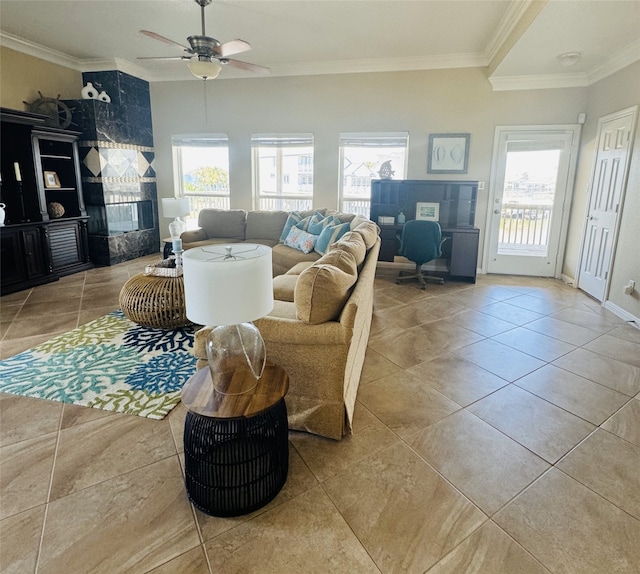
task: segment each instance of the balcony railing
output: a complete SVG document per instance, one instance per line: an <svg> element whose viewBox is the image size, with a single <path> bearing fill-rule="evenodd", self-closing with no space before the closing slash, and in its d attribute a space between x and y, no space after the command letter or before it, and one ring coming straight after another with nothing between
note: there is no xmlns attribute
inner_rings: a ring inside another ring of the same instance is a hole
<svg viewBox="0 0 640 574"><path fill-rule="evenodd" d="M538 253L545 252L547 247L552 213L552 206L535 204L503 204L500 223L499 244L498 253L504 253L508 251L519 251L528 249Z"/></svg>
<svg viewBox="0 0 640 574"><path fill-rule="evenodd" d="M370 210L370 199L362 200L364 199L348 199L344 198L342 202L342 211L346 213L352 213L358 215L362 215L369 218Z"/></svg>

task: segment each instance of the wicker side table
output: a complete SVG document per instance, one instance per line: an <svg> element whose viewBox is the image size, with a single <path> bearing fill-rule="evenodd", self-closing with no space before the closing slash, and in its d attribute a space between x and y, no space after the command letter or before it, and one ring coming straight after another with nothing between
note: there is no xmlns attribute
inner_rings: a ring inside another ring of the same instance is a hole
<svg viewBox="0 0 640 574"><path fill-rule="evenodd" d="M286 481L289 461L287 412L284 397L288 389L288 376L282 368L274 365L267 365L257 387L247 393L222 395L213 389L209 367L199 370L182 388L182 401L187 410L184 435L185 477L187 495L197 509L214 516L237 516L251 512L265 505L277 495ZM253 376L247 370L243 372L236 371L234 378L242 389L245 378Z"/></svg>
<svg viewBox="0 0 640 574"><path fill-rule="evenodd" d="M183 277L168 277L148 276L141 273L130 278L122 287L119 297L119 304L125 316L134 322L146 327L165 329L171 329L191 324L186 315Z"/></svg>

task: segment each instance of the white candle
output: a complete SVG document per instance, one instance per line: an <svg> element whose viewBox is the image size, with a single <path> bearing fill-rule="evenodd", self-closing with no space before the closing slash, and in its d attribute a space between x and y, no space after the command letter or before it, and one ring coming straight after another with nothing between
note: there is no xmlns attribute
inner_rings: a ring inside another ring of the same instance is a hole
<svg viewBox="0 0 640 574"><path fill-rule="evenodd" d="M20 169L20 166L18 162L14 162L14 168L16 180L17 182L21 182L22 181Z"/></svg>
<svg viewBox="0 0 640 574"><path fill-rule="evenodd" d="M172 240L172 249L174 253L179 252L177 251L182 251L182 240L179 238L175 238L173 239Z"/></svg>

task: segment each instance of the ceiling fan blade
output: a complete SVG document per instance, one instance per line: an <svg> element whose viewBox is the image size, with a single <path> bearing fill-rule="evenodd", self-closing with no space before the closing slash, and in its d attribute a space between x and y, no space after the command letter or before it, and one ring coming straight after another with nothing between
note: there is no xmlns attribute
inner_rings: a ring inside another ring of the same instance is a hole
<svg viewBox="0 0 640 574"><path fill-rule="evenodd" d="M216 51L216 55L220 57L225 58L232 55L244 52L251 50L251 46L248 42L238 39L221 44Z"/></svg>
<svg viewBox="0 0 640 574"><path fill-rule="evenodd" d="M270 74L271 70L267 67L261 66L238 60L224 58L219 61L223 64L242 70L260 74Z"/></svg>
<svg viewBox="0 0 640 574"><path fill-rule="evenodd" d="M192 49L181 44L163 36L151 31L145 30L140 30L140 33L154 39L167 44L176 46L192 54Z"/></svg>
<svg viewBox="0 0 640 574"><path fill-rule="evenodd" d="M142 60L163 60L168 61L166 60L172 61L170 60L179 61L187 61L192 59L192 56L176 56L174 57L137 57L137 59Z"/></svg>

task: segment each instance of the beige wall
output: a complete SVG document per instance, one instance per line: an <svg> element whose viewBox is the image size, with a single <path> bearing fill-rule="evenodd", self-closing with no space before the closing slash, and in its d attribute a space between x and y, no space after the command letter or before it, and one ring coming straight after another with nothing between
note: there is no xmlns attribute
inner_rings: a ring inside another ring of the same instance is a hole
<svg viewBox="0 0 640 574"><path fill-rule="evenodd" d="M230 141L230 182L233 207L252 208L250 138L252 133L271 132L313 132L315 149L315 189L314 206L319 207L336 207L338 196L338 144L340 132L380 131L409 131L408 179L427 179L427 153L429 133L471 132L469 170L464 176L437 176L444 179L472 179L486 182L485 191L481 192L477 208L476 224L481 230L481 243L484 235L487 199L495 125L572 124L587 107L587 89L568 89L503 92L493 92L484 72L478 69L449 70L214 81L207 83L206 113L202 81L152 83L151 94L159 197L171 197L174 191L170 140L172 134L219 132L228 134Z"/></svg>
<svg viewBox="0 0 640 574"><path fill-rule="evenodd" d="M0 47L0 105L3 107L23 111L28 110L23 101L32 102L39 97L38 90L43 96L55 98L59 95L61 99L79 99L82 86L82 79L81 72L45 61L4 47Z"/></svg>
<svg viewBox="0 0 640 574"><path fill-rule="evenodd" d="M573 279L577 277L578 264L584 231L585 218L588 212L589 194L596 149L597 125L600 117L640 104L640 61L602 80L588 88L587 120L582 133L582 141L569 227L569 238L566 249L564 274ZM631 278L640 286L640 255L638 237L640 230L640 129L636 129L626 194L621 217L616 253L613 262L609 296L610 302L635 317L640 319L640 297L637 292L633 295L624 295L624 287Z"/></svg>

